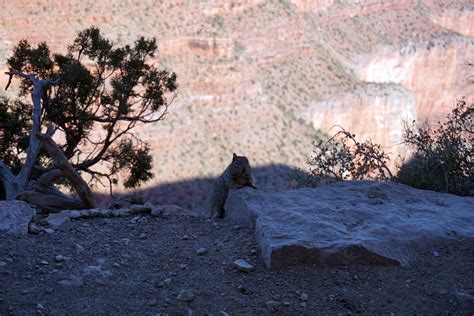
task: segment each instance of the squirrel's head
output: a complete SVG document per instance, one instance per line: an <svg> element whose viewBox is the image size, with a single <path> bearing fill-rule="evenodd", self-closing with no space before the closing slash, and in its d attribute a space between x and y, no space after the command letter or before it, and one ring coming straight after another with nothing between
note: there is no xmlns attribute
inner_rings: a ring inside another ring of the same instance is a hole
<svg viewBox="0 0 474 316"><path fill-rule="evenodd" d="M232 172L233 182L238 185L249 186L255 188L255 181L252 174L252 170L247 157L243 156L237 156L234 152L231 165L232 167Z"/></svg>

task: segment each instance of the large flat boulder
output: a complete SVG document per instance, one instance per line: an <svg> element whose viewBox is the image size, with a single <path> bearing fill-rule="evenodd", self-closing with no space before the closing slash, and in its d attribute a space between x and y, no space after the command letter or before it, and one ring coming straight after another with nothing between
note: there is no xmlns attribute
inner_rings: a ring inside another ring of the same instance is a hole
<svg viewBox="0 0 474 316"><path fill-rule="evenodd" d="M0 201L0 234L7 234L18 235L22 236L28 234L28 226L30 222L35 214L35 210L26 203L22 201L12 200L14 201Z"/></svg>
<svg viewBox="0 0 474 316"><path fill-rule="evenodd" d="M249 189L231 190L225 206L227 219L239 224L255 227L255 235L260 247L265 265L271 269L304 263L318 264L323 266L360 264L367 265L407 265L415 250L426 247L427 255L431 253L430 246L434 241L445 238L474 238L474 198L458 196L414 189L401 184L370 181L346 181L322 187L287 190L261 189L257 190Z"/></svg>

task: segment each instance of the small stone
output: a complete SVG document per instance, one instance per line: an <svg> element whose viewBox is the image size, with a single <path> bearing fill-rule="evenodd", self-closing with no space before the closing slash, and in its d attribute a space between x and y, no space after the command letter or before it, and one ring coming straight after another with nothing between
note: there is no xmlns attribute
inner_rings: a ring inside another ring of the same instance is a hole
<svg viewBox="0 0 474 316"><path fill-rule="evenodd" d="M147 235L144 233L143 233L139 235L139 239L146 239Z"/></svg>
<svg viewBox="0 0 474 316"><path fill-rule="evenodd" d="M65 261L65 257L61 255L58 255L55 257L55 261L58 262L63 262Z"/></svg>
<svg viewBox="0 0 474 316"><path fill-rule="evenodd" d="M47 261L43 260L39 262L41 263L39 264L45 265L49 265L49 263Z"/></svg>
<svg viewBox="0 0 474 316"><path fill-rule="evenodd" d="M151 213L150 211L151 216L156 217L160 217L162 215L163 211L163 209L159 206L152 206L151 209Z"/></svg>
<svg viewBox="0 0 474 316"><path fill-rule="evenodd" d="M151 202L146 202L144 205L144 207L150 208L154 206L153 205Z"/></svg>
<svg viewBox="0 0 474 316"><path fill-rule="evenodd" d="M113 266L119 268L117 267L121 267L121 265L119 263L115 262L114 261Z"/></svg>
<svg viewBox="0 0 474 316"><path fill-rule="evenodd" d="M0 261L0 267L3 267L7 265L7 263L3 261Z"/></svg>
<svg viewBox="0 0 474 316"><path fill-rule="evenodd" d="M280 305L280 303L276 301L272 300L267 302L266 301L266 305L267 309L272 310L276 310Z"/></svg>
<svg viewBox="0 0 474 316"><path fill-rule="evenodd" d="M38 310L43 310L46 308L40 303L38 303L36 307Z"/></svg>
<svg viewBox="0 0 474 316"><path fill-rule="evenodd" d="M48 294L52 294L54 291L54 289L50 287L48 288L44 291Z"/></svg>
<svg viewBox="0 0 474 316"><path fill-rule="evenodd" d="M197 255L204 255L208 253L207 249L203 247L199 248L196 252Z"/></svg>
<svg viewBox="0 0 474 316"><path fill-rule="evenodd" d="M286 301L284 301L283 304L285 307L288 307L292 304L290 302Z"/></svg>
<svg viewBox="0 0 474 316"><path fill-rule="evenodd" d="M63 279L62 279L57 282L59 285L68 286L81 286L84 284L82 279L83 278L72 275L67 278Z"/></svg>
<svg viewBox="0 0 474 316"><path fill-rule="evenodd" d="M437 251L432 251L432 256L437 257L441 256L440 255Z"/></svg>
<svg viewBox="0 0 474 316"><path fill-rule="evenodd" d="M234 267L238 270L242 272L250 272L254 270L254 267L243 259L238 259L233 262Z"/></svg>
<svg viewBox="0 0 474 316"><path fill-rule="evenodd" d="M180 238L183 240L188 240L189 238L189 236L185 234L186 235L184 235Z"/></svg>
<svg viewBox="0 0 474 316"><path fill-rule="evenodd" d="M49 235L51 235L55 233L53 229L49 228L44 229L42 230Z"/></svg>
<svg viewBox="0 0 474 316"><path fill-rule="evenodd" d="M180 264L179 267L182 269L184 269L188 266L185 264Z"/></svg>
<svg viewBox="0 0 474 316"><path fill-rule="evenodd" d="M222 316L230 316L230 314L228 314L228 313L224 311L220 311L219 314Z"/></svg>
<svg viewBox="0 0 474 316"><path fill-rule="evenodd" d="M300 300L304 302L306 302L308 299L308 295L306 293L302 293L300 297Z"/></svg>
<svg viewBox="0 0 474 316"><path fill-rule="evenodd" d="M129 245L130 241L130 239L128 238L122 238L121 241L123 244L128 245Z"/></svg>
<svg viewBox="0 0 474 316"><path fill-rule="evenodd" d="M29 232L31 234L38 234L42 231L40 227L35 223L31 222L29 225L28 233Z"/></svg>
<svg viewBox="0 0 474 316"><path fill-rule="evenodd" d="M300 306L303 308L306 308L307 307L307 303L306 302L302 302L301 304L300 302Z"/></svg>
<svg viewBox="0 0 474 316"><path fill-rule="evenodd" d="M191 291L187 290L182 290L178 296L177 297L178 300L181 301L185 302L189 302L193 300L195 296L194 295Z"/></svg>
<svg viewBox="0 0 474 316"><path fill-rule="evenodd" d="M48 225L52 228L59 229L60 231L67 232L71 229L71 223L69 215L66 211L63 211L59 213L54 213L49 215L45 219Z"/></svg>
<svg viewBox="0 0 474 316"><path fill-rule="evenodd" d="M78 219L82 217L82 215L81 211L75 210L69 212L69 215L71 219Z"/></svg>
<svg viewBox="0 0 474 316"><path fill-rule="evenodd" d="M244 286L241 285L239 286L238 287L239 292L243 293L247 293L248 291L248 289Z"/></svg>
<svg viewBox="0 0 474 316"><path fill-rule="evenodd" d="M130 212L133 214L143 214L150 213L151 211L150 203L149 205L148 203L144 205L132 205L131 209L130 207Z"/></svg>
<svg viewBox="0 0 474 316"><path fill-rule="evenodd" d="M102 214L101 210L95 209L91 209L90 211L89 209L90 215L90 217L97 218L102 216Z"/></svg>
<svg viewBox="0 0 474 316"><path fill-rule="evenodd" d="M172 280L171 278L168 278L164 280L164 283L167 285L171 284Z"/></svg>
<svg viewBox="0 0 474 316"><path fill-rule="evenodd" d="M81 245L77 244L74 245L76 246L74 246L77 253L80 253L84 251L84 249Z"/></svg>

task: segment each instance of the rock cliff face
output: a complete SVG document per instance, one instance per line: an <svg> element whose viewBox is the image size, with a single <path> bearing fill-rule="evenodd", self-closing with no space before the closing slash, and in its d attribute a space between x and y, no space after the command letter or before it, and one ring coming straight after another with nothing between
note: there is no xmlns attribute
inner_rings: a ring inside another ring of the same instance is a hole
<svg viewBox="0 0 474 316"><path fill-rule="evenodd" d="M425 47L412 45L401 48L399 51L395 51L390 47L382 47L371 53L361 57L360 63L356 65L355 72L358 78L363 81L385 84L399 84L412 93L415 100L417 117L421 119L438 118L442 117L453 104L453 96L466 96L471 98L473 94L466 80L470 69L465 64L471 58L470 53L474 48L474 41L456 37L429 40Z"/></svg>
<svg viewBox="0 0 474 316"><path fill-rule="evenodd" d="M91 25L98 25L104 33L118 43L129 43L140 35L157 37L160 50L158 61L163 67L176 71L179 79L179 96L166 120L137 131L137 136L151 141L155 158L155 180L147 185L218 175L224 168L231 152L246 154L254 165L281 164L303 168L317 130L324 132L337 123L364 137L370 137L388 147L399 142L402 131L401 119L440 117L448 112L455 99L470 92L465 80L469 68L463 64L473 58L472 20L473 4L469 1L459 0L447 5L442 1L374 1L244 0L222 1L119 1L65 0L36 2L19 0L3 2L0 12L0 70L5 70L5 60L20 39L27 38L34 43L46 40L53 50L63 51L78 31ZM0 75L0 85L4 86L7 78Z"/></svg>
<svg viewBox="0 0 474 316"><path fill-rule="evenodd" d="M361 139L371 139L376 143L383 144L388 147L387 150L394 157L406 154L407 148L400 144L403 134L403 126L404 122L410 122L417 118L417 114L415 100L412 93L400 86L393 85L369 84L363 87L339 96L312 104L310 118L314 127L327 131L335 132L339 130L339 126L354 133ZM370 103L370 107L366 106Z"/></svg>

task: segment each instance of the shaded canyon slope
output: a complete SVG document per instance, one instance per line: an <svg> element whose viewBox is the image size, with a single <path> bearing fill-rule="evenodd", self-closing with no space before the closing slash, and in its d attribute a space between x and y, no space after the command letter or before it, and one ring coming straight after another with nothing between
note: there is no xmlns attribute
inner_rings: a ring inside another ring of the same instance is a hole
<svg viewBox="0 0 474 316"><path fill-rule="evenodd" d="M305 161L311 150L311 143L320 131L326 133L334 124L340 124L363 138L369 137L382 144L395 154L405 150L394 145L400 142L404 120L444 117L461 95L473 99L473 89L467 85L466 77L471 69L465 65L474 55L473 2L469 1L386 1L316 1L302 0L166 1L72 0L35 2L34 1L2 1L0 13L0 70L4 71L6 58L20 39L26 38L35 43L46 40L54 50L63 51L78 31L93 25L99 26L106 36L121 44L132 42L139 35L158 38L160 55L156 62L178 74L180 88L178 97L165 121L137 130L137 136L150 142L153 149L155 178L146 186L217 176L230 161L232 152L247 155L255 166L278 164L294 167L305 167ZM4 86L7 78L1 75L0 85Z"/></svg>

